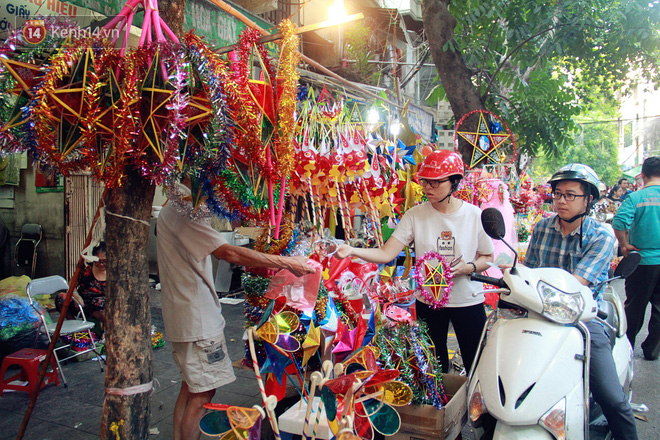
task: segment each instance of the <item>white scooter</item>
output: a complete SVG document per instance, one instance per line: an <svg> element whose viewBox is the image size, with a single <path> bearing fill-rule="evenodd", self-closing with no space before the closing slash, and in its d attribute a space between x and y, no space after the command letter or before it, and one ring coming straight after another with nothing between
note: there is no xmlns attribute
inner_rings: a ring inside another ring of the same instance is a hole
<svg viewBox="0 0 660 440"><path fill-rule="evenodd" d="M626 320L622 302L609 284L602 284L605 305L600 312L591 290L566 271L555 268L542 268L532 269L514 264L513 268L505 269L501 279L473 274L473 279L497 286L500 297L496 311L491 314L485 327L477 357L468 380L468 414L475 428L488 427L485 437L497 439L589 439L590 412L589 383L590 335L584 323L599 318L609 326L618 376L626 394L630 399L633 373L632 362L632 349L626 335ZM505 226L500 212L493 208L487 208L482 214L482 222L487 235L501 241L505 234ZM628 276L637 266L641 257L637 254L625 258L619 265L613 279Z"/></svg>

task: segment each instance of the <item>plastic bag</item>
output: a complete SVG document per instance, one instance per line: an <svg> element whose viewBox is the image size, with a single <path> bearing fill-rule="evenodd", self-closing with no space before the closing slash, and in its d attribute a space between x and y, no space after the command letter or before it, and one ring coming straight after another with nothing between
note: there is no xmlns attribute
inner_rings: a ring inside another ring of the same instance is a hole
<svg viewBox="0 0 660 440"><path fill-rule="evenodd" d="M265 294L267 298L274 299L283 295L287 298L286 304L291 307L295 308L304 312L311 313L315 306L322 275L322 268L321 264L313 260L308 260L307 264L314 268L316 272L298 277L286 269L280 271L274 275Z"/></svg>
<svg viewBox="0 0 660 440"><path fill-rule="evenodd" d="M0 340L7 340L22 332L32 330L40 325L40 318L32 306L27 298L22 298L13 296L5 296L0 298Z"/></svg>
<svg viewBox="0 0 660 440"><path fill-rule="evenodd" d="M19 296L26 297L26 289L27 285L31 280L28 276L24 275L19 277L13 276L0 280L0 297L12 294Z"/></svg>

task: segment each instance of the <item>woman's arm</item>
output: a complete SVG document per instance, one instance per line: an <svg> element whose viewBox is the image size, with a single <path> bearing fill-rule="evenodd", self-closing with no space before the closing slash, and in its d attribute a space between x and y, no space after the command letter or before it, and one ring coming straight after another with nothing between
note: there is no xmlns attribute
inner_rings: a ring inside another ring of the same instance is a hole
<svg viewBox="0 0 660 440"><path fill-rule="evenodd" d="M334 255L336 258L341 259L352 256L357 257L369 262L381 264L388 263L395 259L404 248L404 244L394 237L390 237L390 239L384 244L382 248L373 248L369 249L361 248L355 248L348 245L340 245L337 251Z"/></svg>

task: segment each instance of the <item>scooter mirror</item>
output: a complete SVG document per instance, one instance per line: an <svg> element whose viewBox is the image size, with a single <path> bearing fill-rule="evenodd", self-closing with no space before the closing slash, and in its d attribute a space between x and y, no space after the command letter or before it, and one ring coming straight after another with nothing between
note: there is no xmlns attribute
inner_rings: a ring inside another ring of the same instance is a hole
<svg viewBox="0 0 660 440"><path fill-rule="evenodd" d="M502 215L500 211L493 207L484 209L481 215L481 220L483 227L485 231L491 238L501 240L503 239L506 233L506 228L504 220Z"/></svg>
<svg viewBox="0 0 660 440"><path fill-rule="evenodd" d="M619 277L626 278L635 271L641 260L641 253L633 251L621 260L614 272L614 276Z"/></svg>

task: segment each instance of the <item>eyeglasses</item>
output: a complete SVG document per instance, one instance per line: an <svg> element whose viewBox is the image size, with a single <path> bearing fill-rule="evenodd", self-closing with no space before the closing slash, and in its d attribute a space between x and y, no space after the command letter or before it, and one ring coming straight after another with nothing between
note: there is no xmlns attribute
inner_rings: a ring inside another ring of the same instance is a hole
<svg viewBox="0 0 660 440"><path fill-rule="evenodd" d="M587 197L587 195L582 194L582 195L567 193L553 192L552 195L553 199L557 201L560 201L562 197L568 202L572 202L573 201L578 197Z"/></svg>
<svg viewBox="0 0 660 440"><path fill-rule="evenodd" d="M432 180L421 178L419 180L419 184L422 186L429 186L432 188L438 188L440 184L449 181L449 179L439 180Z"/></svg>

